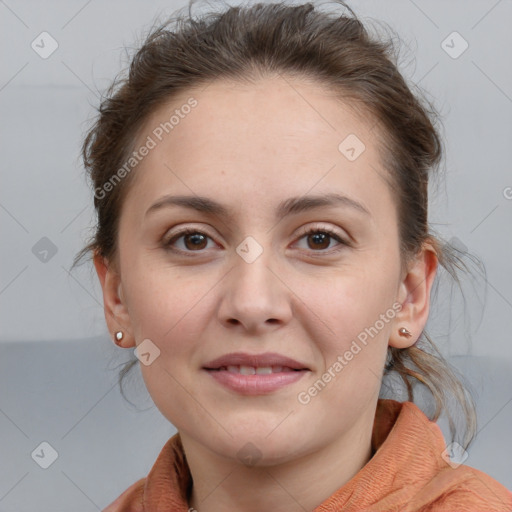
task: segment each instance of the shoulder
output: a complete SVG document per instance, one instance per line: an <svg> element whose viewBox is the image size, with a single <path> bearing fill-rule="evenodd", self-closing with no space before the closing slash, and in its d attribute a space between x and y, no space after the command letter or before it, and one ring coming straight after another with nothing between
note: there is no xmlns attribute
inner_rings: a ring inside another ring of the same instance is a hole
<svg viewBox="0 0 512 512"><path fill-rule="evenodd" d="M423 512L451 512L455 510L459 512L478 512L482 511L491 512L512 512L512 492L496 480L487 474L472 467L460 465L455 472L459 472L458 478L455 478L451 485L447 483L443 493L433 502L429 503L427 507L420 510ZM447 469L448 473L454 469Z"/></svg>
<svg viewBox="0 0 512 512"><path fill-rule="evenodd" d="M140 479L125 490L118 498L105 508L102 512L143 512L143 506L142 501L146 477Z"/></svg>

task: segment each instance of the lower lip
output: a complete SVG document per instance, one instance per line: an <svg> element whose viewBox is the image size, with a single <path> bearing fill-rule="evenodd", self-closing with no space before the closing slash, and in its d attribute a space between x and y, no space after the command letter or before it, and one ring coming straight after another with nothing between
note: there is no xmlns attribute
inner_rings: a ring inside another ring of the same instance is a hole
<svg viewBox="0 0 512 512"><path fill-rule="evenodd" d="M258 395L270 393L300 380L309 370L291 371L261 375L256 374L252 375L246 375L228 372L227 370L205 370L218 382L224 386L238 393L248 395Z"/></svg>

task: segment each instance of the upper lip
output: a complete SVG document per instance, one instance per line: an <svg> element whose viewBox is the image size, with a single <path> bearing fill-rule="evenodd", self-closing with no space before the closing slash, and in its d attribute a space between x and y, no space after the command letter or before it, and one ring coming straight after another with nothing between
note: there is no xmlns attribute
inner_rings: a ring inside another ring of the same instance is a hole
<svg viewBox="0 0 512 512"><path fill-rule="evenodd" d="M309 368L304 364L290 358L277 353L271 353L253 354L238 352L223 355L205 364L202 368L209 369L217 369L221 367L234 366L265 367L277 366L288 367L294 369L303 370L301 369L309 370Z"/></svg>

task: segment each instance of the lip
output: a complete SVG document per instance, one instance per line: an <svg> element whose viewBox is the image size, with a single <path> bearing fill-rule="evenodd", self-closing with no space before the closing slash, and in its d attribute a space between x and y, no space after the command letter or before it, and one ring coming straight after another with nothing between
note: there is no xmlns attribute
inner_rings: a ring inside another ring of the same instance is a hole
<svg viewBox="0 0 512 512"><path fill-rule="evenodd" d="M310 370L307 365L277 353L272 353L252 354L240 352L226 354L207 363L202 368L209 370L214 370L224 366L248 366L257 367L280 366L290 368L293 370Z"/></svg>
<svg viewBox="0 0 512 512"><path fill-rule="evenodd" d="M276 353L250 354L238 352L224 355L204 365L203 369L217 382L227 388L240 394L249 395L259 395L271 393L298 381L311 371L307 366L297 361ZM227 366L241 366L264 367L280 366L283 370L269 374L258 374L248 375L236 373L232 373L227 370Z"/></svg>

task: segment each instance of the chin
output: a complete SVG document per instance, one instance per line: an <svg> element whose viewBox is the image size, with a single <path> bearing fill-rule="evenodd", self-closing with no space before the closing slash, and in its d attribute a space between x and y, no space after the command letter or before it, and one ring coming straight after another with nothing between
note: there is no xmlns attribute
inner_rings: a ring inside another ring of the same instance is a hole
<svg viewBox="0 0 512 512"><path fill-rule="evenodd" d="M288 462L297 456L297 446L303 448L305 440L300 435L296 435L288 429L284 429L278 433L276 427L280 423L274 421L271 426L263 428L259 425L260 428L251 431L235 432L231 429L227 428L228 432L233 432L233 437L228 437L224 436L224 442L216 443L212 446L213 450L222 456L226 456L249 467L257 467L272 466Z"/></svg>

